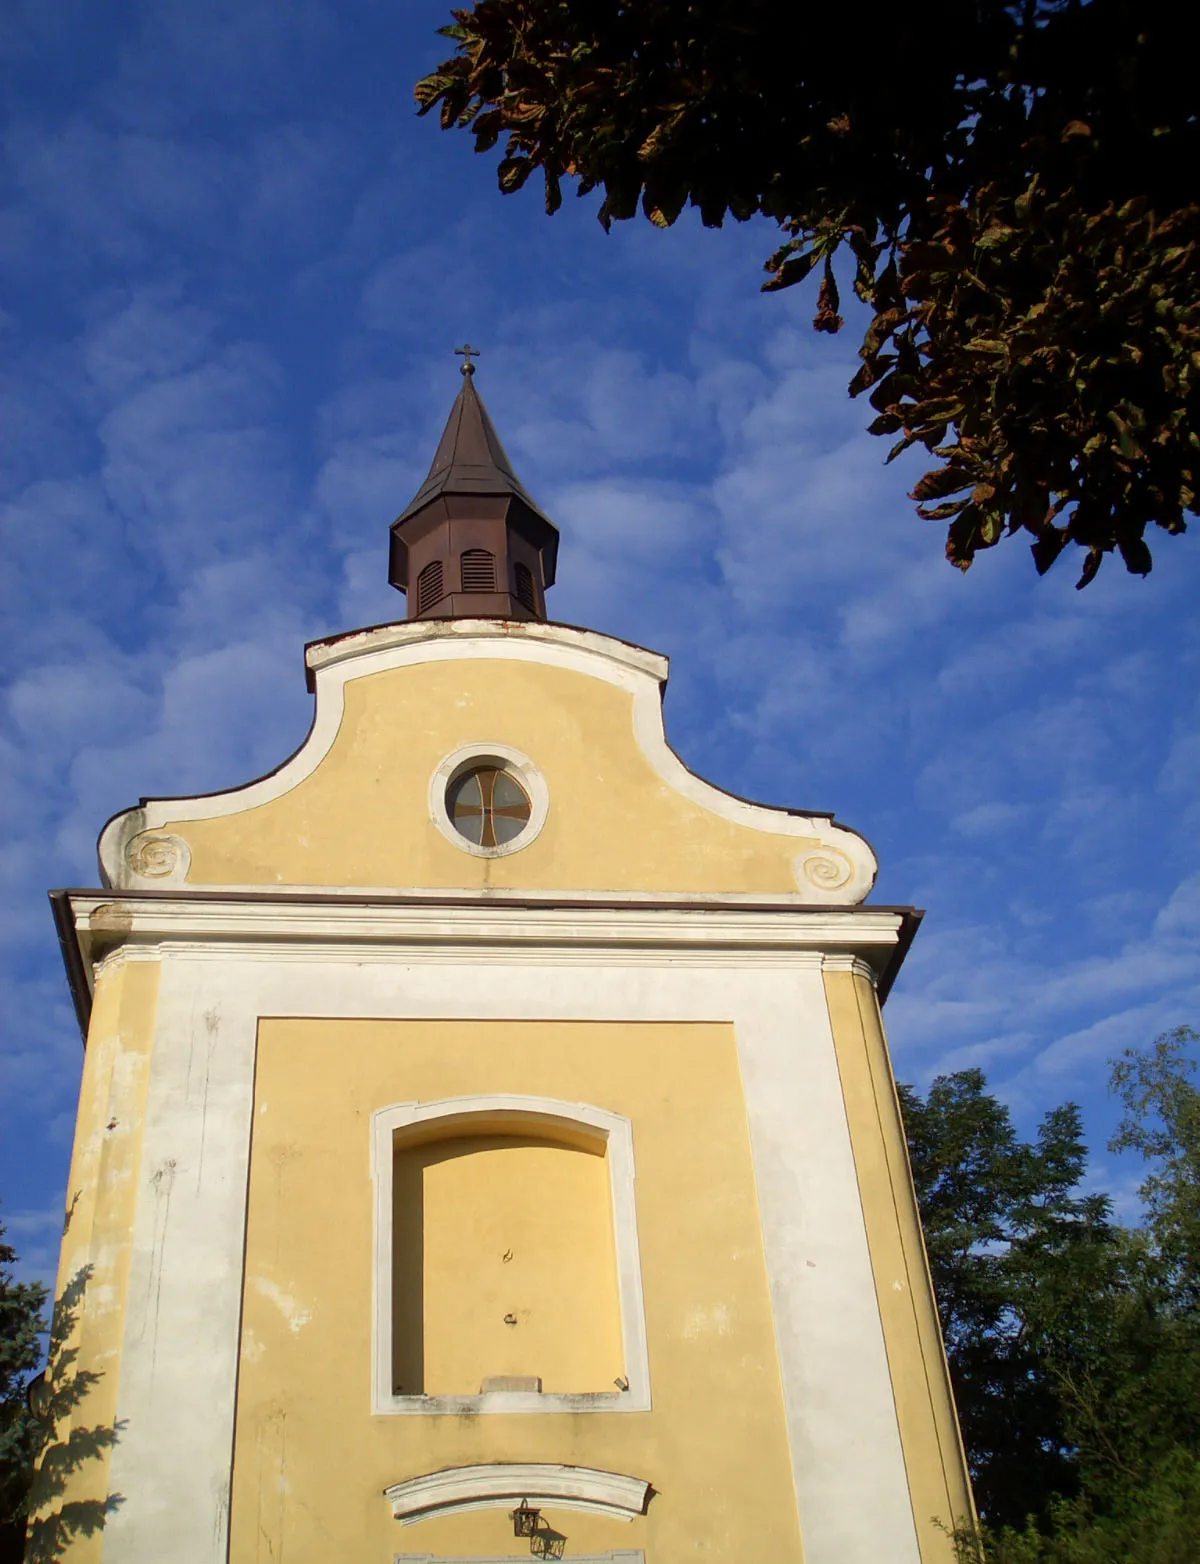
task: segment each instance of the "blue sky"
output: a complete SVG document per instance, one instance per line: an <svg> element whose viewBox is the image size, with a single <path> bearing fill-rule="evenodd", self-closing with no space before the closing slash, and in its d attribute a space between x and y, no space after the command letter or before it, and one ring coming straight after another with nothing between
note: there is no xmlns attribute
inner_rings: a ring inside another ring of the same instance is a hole
<svg viewBox="0 0 1200 1564"><path fill-rule="evenodd" d="M564 533L551 613L669 653L668 736L690 766L727 789L775 803L830 810L872 839L883 865L876 900L924 906L928 917L887 1008L898 1074L923 1086L936 1071L980 1064L1026 1128L1068 1096L1083 1103L1098 1182L1127 1200L1138 1169L1107 1160L1106 1059L1200 1013L1198 536L1155 543L1158 569L1141 582L1110 561L1082 594L1070 558L1039 582L1022 542L1001 546L964 577L943 563L941 528L918 520L905 496L920 465L883 467L884 444L862 433L871 412L845 396L857 340L813 336L811 293L758 294L772 229L624 226L606 239L586 201L545 218L536 191L500 198L491 159L412 113L411 83L445 52L433 0L211 0L7 0L0 21L8 110L0 254L4 453L3 905L4 1030L0 1048L0 1201L12 1238L35 1275L53 1269L81 1059L44 890L96 883L95 838L106 817L141 795L227 788L275 765L307 731L303 641L404 615L386 581L388 526L422 479L459 380L451 350L466 338L484 350L477 381L522 478Z"/></svg>

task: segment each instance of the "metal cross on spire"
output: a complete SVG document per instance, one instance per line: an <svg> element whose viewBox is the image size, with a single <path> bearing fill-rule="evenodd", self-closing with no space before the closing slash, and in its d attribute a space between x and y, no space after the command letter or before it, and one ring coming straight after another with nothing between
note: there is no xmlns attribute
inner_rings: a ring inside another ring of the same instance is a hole
<svg viewBox="0 0 1200 1564"><path fill-rule="evenodd" d="M461 373L465 376L470 377L475 373L475 367L471 360L481 355L478 350L473 349L468 341L463 347L454 349L455 354L463 356L465 361L461 367Z"/></svg>

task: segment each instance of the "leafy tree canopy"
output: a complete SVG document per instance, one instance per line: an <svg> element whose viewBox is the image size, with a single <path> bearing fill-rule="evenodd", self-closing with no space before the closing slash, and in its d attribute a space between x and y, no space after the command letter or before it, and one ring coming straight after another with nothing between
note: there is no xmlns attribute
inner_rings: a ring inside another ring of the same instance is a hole
<svg viewBox="0 0 1200 1564"><path fill-rule="evenodd" d="M900 1090L913 1174L961 1423L979 1509L989 1524L1022 1524L1028 1514L1047 1515L1054 1496L1075 1494L1079 1479L1061 1391L1045 1360L1044 1319L1055 1298L1068 1336L1092 1302L1093 1278L1112 1238L1107 1197L1079 1193L1086 1155L1077 1108L1066 1104L1046 1116L1033 1143L1018 1139L1008 1109L987 1091L983 1072L973 1069L936 1079L924 1100L908 1086Z"/></svg>
<svg viewBox="0 0 1200 1564"><path fill-rule="evenodd" d="M0 1221L0 1559L20 1559L24 1547L26 1502L38 1437L25 1404L25 1385L41 1360L46 1290L38 1284L15 1282L11 1268L17 1256L4 1241L5 1227Z"/></svg>
<svg viewBox="0 0 1200 1564"><path fill-rule="evenodd" d="M1086 1157L1076 1108L1067 1104L1046 1115L1033 1142L1022 1141L978 1069L937 1078L926 1095L900 1088L910 1155L955 1391L985 1536L960 1536L963 1564L1124 1564L1192 1564L1200 1519L1200 1091L1194 1081L1200 1035L1185 1026L1115 1061L1110 1081L1126 1112L1109 1149L1138 1151L1148 1162L1141 1190L1144 1220L1131 1228L1113 1222L1107 1197L1082 1192Z"/></svg>
<svg viewBox="0 0 1200 1564"><path fill-rule="evenodd" d="M1160 1036L1148 1052L1129 1050L1113 1065L1112 1086L1125 1106L1125 1115L1109 1146L1112 1151L1135 1150L1151 1165L1139 1192L1146 1210L1148 1231L1161 1272L1163 1288L1181 1313L1200 1316L1200 1092L1191 1080L1196 1072L1195 1052L1200 1044L1200 1034L1188 1026Z"/></svg>
<svg viewBox="0 0 1200 1564"><path fill-rule="evenodd" d="M937 459L912 492L922 516L948 522L947 558L962 568L1007 533L1028 532L1037 569L1045 572L1069 543L1085 550L1081 587L1114 549L1133 573L1150 570L1149 525L1177 535L1196 511L1200 457L1200 218L1194 173L1200 141L1185 9L1171 0L941 0L859 10L839 36L826 9L779 0L479 0L444 29L457 51L415 88L421 113L439 108L443 127L469 127L481 152L505 139L499 188L512 193L541 169L549 212L559 208L564 177L603 194L603 224L643 214L664 228L690 203L709 227L762 214L780 224L786 239L767 263L767 290L789 287L819 268L818 331L842 327L834 255L849 248L856 292L871 312L850 394L870 394L873 433L895 438L890 457L917 443Z"/></svg>

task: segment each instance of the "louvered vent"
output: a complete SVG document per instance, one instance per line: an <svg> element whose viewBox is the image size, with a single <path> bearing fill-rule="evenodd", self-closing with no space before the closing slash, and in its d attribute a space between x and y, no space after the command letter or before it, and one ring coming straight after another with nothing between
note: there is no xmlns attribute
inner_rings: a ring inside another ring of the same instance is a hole
<svg viewBox="0 0 1200 1564"><path fill-rule="evenodd" d="M463 592L496 592L495 558L491 552L481 549L468 549L461 555L461 583Z"/></svg>
<svg viewBox="0 0 1200 1564"><path fill-rule="evenodd" d="M519 602L532 612L537 612L537 608L534 585L532 575L528 567L521 563L517 563L514 570L516 594Z"/></svg>
<svg viewBox="0 0 1200 1564"><path fill-rule="evenodd" d="M440 560L429 563L420 571L417 581L417 614L422 614L441 600L444 595L444 573L443 564Z"/></svg>

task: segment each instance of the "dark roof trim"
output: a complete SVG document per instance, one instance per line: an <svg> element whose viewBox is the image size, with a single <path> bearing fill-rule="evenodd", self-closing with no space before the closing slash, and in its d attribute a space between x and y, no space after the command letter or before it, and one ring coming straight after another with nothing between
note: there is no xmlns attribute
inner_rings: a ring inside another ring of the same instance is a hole
<svg viewBox="0 0 1200 1564"><path fill-rule="evenodd" d="M668 910L837 913L866 916L883 913L920 919L924 913L909 906L872 903L784 903L766 900L731 903L715 892L709 900L687 893L633 899L620 893L594 894L582 889L576 894L523 895L519 893L459 894L433 889L424 893L412 891L324 892L290 891L274 887L255 889L202 888L184 885L171 887L114 890L110 887L67 887L49 892L51 899L84 896L124 901L214 901L363 906L425 906L571 909L583 906L605 910L635 909Z"/></svg>
<svg viewBox="0 0 1200 1564"><path fill-rule="evenodd" d="M129 805L115 811L105 822L99 834L98 841L114 821L138 808L143 808L152 803L186 803L203 799L220 797L240 792L275 775L286 767L308 745L316 720L315 706L305 736L295 748L277 764L261 774L231 788L222 788L191 795L141 795L137 805ZM112 889L106 884L104 889Z"/></svg>
<svg viewBox="0 0 1200 1564"><path fill-rule="evenodd" d="M897 941L887 965L881 974L877 986L878 999L881 1008L885 1002L916 935L924 916L924 909L909 908L873 908L878 911L887 910L901 913L902 921Z"/></svg>
<svg viewBox="0 0 1200 1564"><path fill-rule="evenodd" d="M71 890L53 890L48 893L64 964L66 977L82 1038L86 1042L92 1006L92 992L85 964L79 946L70 900Z"/></svg>

